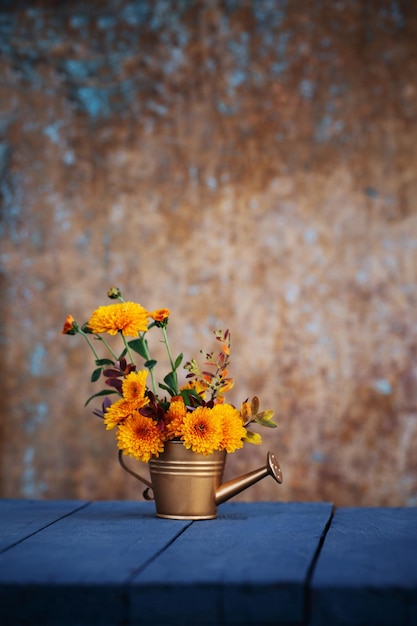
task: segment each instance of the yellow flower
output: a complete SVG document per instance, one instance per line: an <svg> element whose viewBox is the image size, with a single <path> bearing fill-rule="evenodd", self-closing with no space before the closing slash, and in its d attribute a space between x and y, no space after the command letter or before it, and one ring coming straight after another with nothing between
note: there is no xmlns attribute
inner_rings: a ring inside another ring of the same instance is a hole
<svg viewBox="0 0 417 626"><path fill-rule="evenodd" d="M165 430L167 438L170 439L180 436L182 433L182 426L184 418L186 415L186 408L182 396L172 397L169 408L166 414L166 423Z"/></svg>
<svg viewBox="0 0 417 626"><path fill-rule="evenodd" d="M127 375L123 381L122 388L122 394L125 400L131 403L136 408L140 408L149 402L148 398L145 398L147 370L142 370L138 372L133 371Z"/></svg>
<svg viewBox="0 0 417 626"><path fill-rule="evenodd" d="M163 452L164 447L162 438L156 422L150 418L141 415L138 411L134 411L119 427L117 433L117 443L118 447L124 454L128 454L141 461L148 462L152 456L158 457L159 453Z"/></svg>
<svg viewBox="0 0 417 626"><path fill-rule="evenodd" d="M213 415L222 423L223 430L222 439L220 443L219 449L225 449L229 454L243 447L244 438L246 437L247 432L243 425L242 419L239 411L231 405L226 403L215 405L212 410Z"/></svg>
<svg viewBox="0 0 417 626"><path fill-rule="evenodd" d="M117 426L120 422L127 418L131 414L134 409L133 405L129 402L123 398L110 405L105 412L104 417L104 422L106 426L106 430L110 430Z"/></svg>
<svg viewBox="0 0 417 626"><path fill-rule="evenodd" d="M125 336L136 336L139 332L148 330L148 318L149 314L144 307L139 304L131 302L123 302L104 306L100 306L92 315L88 322L88 326L92 332L97 334L105 332L115 336L119 331Z"/></svg>
<svg viewBox="0 0 417 626"><path fill-rule="evenodd" d="M210 454L219 448L223 436L222 421L218 419L213 414L213 409L205 407L198 407L195 411L186 414L183 421L182 432L182 438L187 449L191 448L194 452L206 455Z"/></svg>

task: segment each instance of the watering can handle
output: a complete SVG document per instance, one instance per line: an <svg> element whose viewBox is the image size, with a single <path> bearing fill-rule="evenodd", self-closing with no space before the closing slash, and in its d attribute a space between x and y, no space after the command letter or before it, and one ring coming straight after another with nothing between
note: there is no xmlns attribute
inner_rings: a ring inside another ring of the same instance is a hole
<svg viewBox="0 0 417 626"><path fill-rule="evenodd" d="M127 472L146 485L147 485L147 489L143 492L143 496L145 500L154 500L154 496L149 494L149 490L152 490L152 483L135 472L128 467L125 463L123 457L123 453L120 449L118 457L121 467Z"/></svg>

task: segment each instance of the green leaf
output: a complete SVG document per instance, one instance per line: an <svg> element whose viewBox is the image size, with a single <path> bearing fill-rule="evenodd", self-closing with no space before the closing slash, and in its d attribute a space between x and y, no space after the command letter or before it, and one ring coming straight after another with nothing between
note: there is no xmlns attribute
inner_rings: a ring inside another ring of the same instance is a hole
<svg viewBox="0 0 417 626"><path fill-rule="evenodd" d="M184 403L185 405L189 405L193 402L191 402L191 398L195 398L198 402L199 404L203 404L203 399L195 390L191 389L182 389L179 394L183 397Z"/></svg>
<svg viewBox="0 0 417 626"><path fill-rule="evenodd" d="M175 361L174 367L175 371L179 366L181 363L183 359L183 353L182 353L180 354L179 354Z"/></svg>
<svg viewBox="0 0 417 626"><path fill-rule="evenodd" d="M255 422L256 423L261 425L265 427L274 428L278 427L277 426L275 423L265 419L256 419Z"/></svg>
<svg viewBox="0 0 417 626"><path fill-rule="evenodd" d="M262 438L260 434L248 430L244 439L246 441L249 443L256 445L260 445L262 442Z"/></svg>
<svg viewBox="0 0 417 626"><path fill-rule="evenodd" d="M96 368L92 373L91 378L91 382L96 382L100 377L102 369L100 368Z"/></svg>
<svg viewBox="0 0 417 626"><path fill-rule="evenodd" d="M257 414L256 417L257 419L266 420L270 421L273 417L274 415L274 411L272 410L266 410Z"/></svg>
<svg viewBox="0 0 417 626"><path fill-rule="evenodd" d="M149 357L149 353L146 340L143 336L139 338L135 339L128 342L129 347L137 353L143 358L147 361Z"/></svg>
<svg viewBox="0 0 417 626"><path fill-rule="evenodd" d="M170 388L174 390L174 394L177 387L177 378L175 372L171 371L164 377L164 381Z"/></svg>
<svg viewBox="0 0 417 626"><path fill-rule="evenodd" d="M144 365L146 368L151 369L157 364L157 361L153 359L152 359L145 362Z"/></svg>
<svg viewBox="0 0 417 626"><path fill-rule="evenodd" d="M97 359L95 362L97 366L110 365L114 365L114 361L111 360L106 358L102 358L104 359Z"/></svg>
<svg viewBox="0 0 417 626"><path fill-rule="evenodd" d="M117 394L119 393L115 390L103 390L94 394L88 398L84 405L86 407L92 399L97 398L95 397L106 396L112 394Z"/></svg>
<svg viewBox="0 0 417 626"><path fill-rule="evenodd" d="M159 388L160 388L168 392L171 396L175 396L176 395L175 391L171 388L161 383L158 383Z"/></svg>

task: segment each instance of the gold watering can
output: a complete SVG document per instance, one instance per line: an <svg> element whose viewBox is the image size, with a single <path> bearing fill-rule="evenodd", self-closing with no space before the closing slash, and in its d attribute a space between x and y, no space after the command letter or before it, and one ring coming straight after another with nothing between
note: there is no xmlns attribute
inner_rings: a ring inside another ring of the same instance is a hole
<svg viewBox="0 0 417 626"><path fill-rule="evenodd" d="M124 470L128 472L147 486L143 494L145 500L155 500L156 512L157 517L176 519L214 519L217 515L217 506L228 500L270 474L278 483L282 483L282 472L276 457L274 453L268 452L266 465L222 484L222 480L227 451L216 451L208 456L192 452L184 446L182 441L170 441L165 443L164 452L157 458L152 458L149 462L151 481L144 478L127 467L123 459L123 453L119 451L119 461Z"/></svg>

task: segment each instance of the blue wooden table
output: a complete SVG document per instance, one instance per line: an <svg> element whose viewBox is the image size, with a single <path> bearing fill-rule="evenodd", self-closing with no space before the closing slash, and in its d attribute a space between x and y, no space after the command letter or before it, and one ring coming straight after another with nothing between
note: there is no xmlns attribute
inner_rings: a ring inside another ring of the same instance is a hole
<svg viewBox="0 0 417 626"><path fill-rule="evenodd" d="M417 509L357 508L334 509L329 503L229 503L220 506L216 520L190 522L155 518L153 504L142 502L106 502L0 500L0 626L34 625L127 626L131 624L159 626L206 624L336 626L340 625L417 626Z"/></svg>

